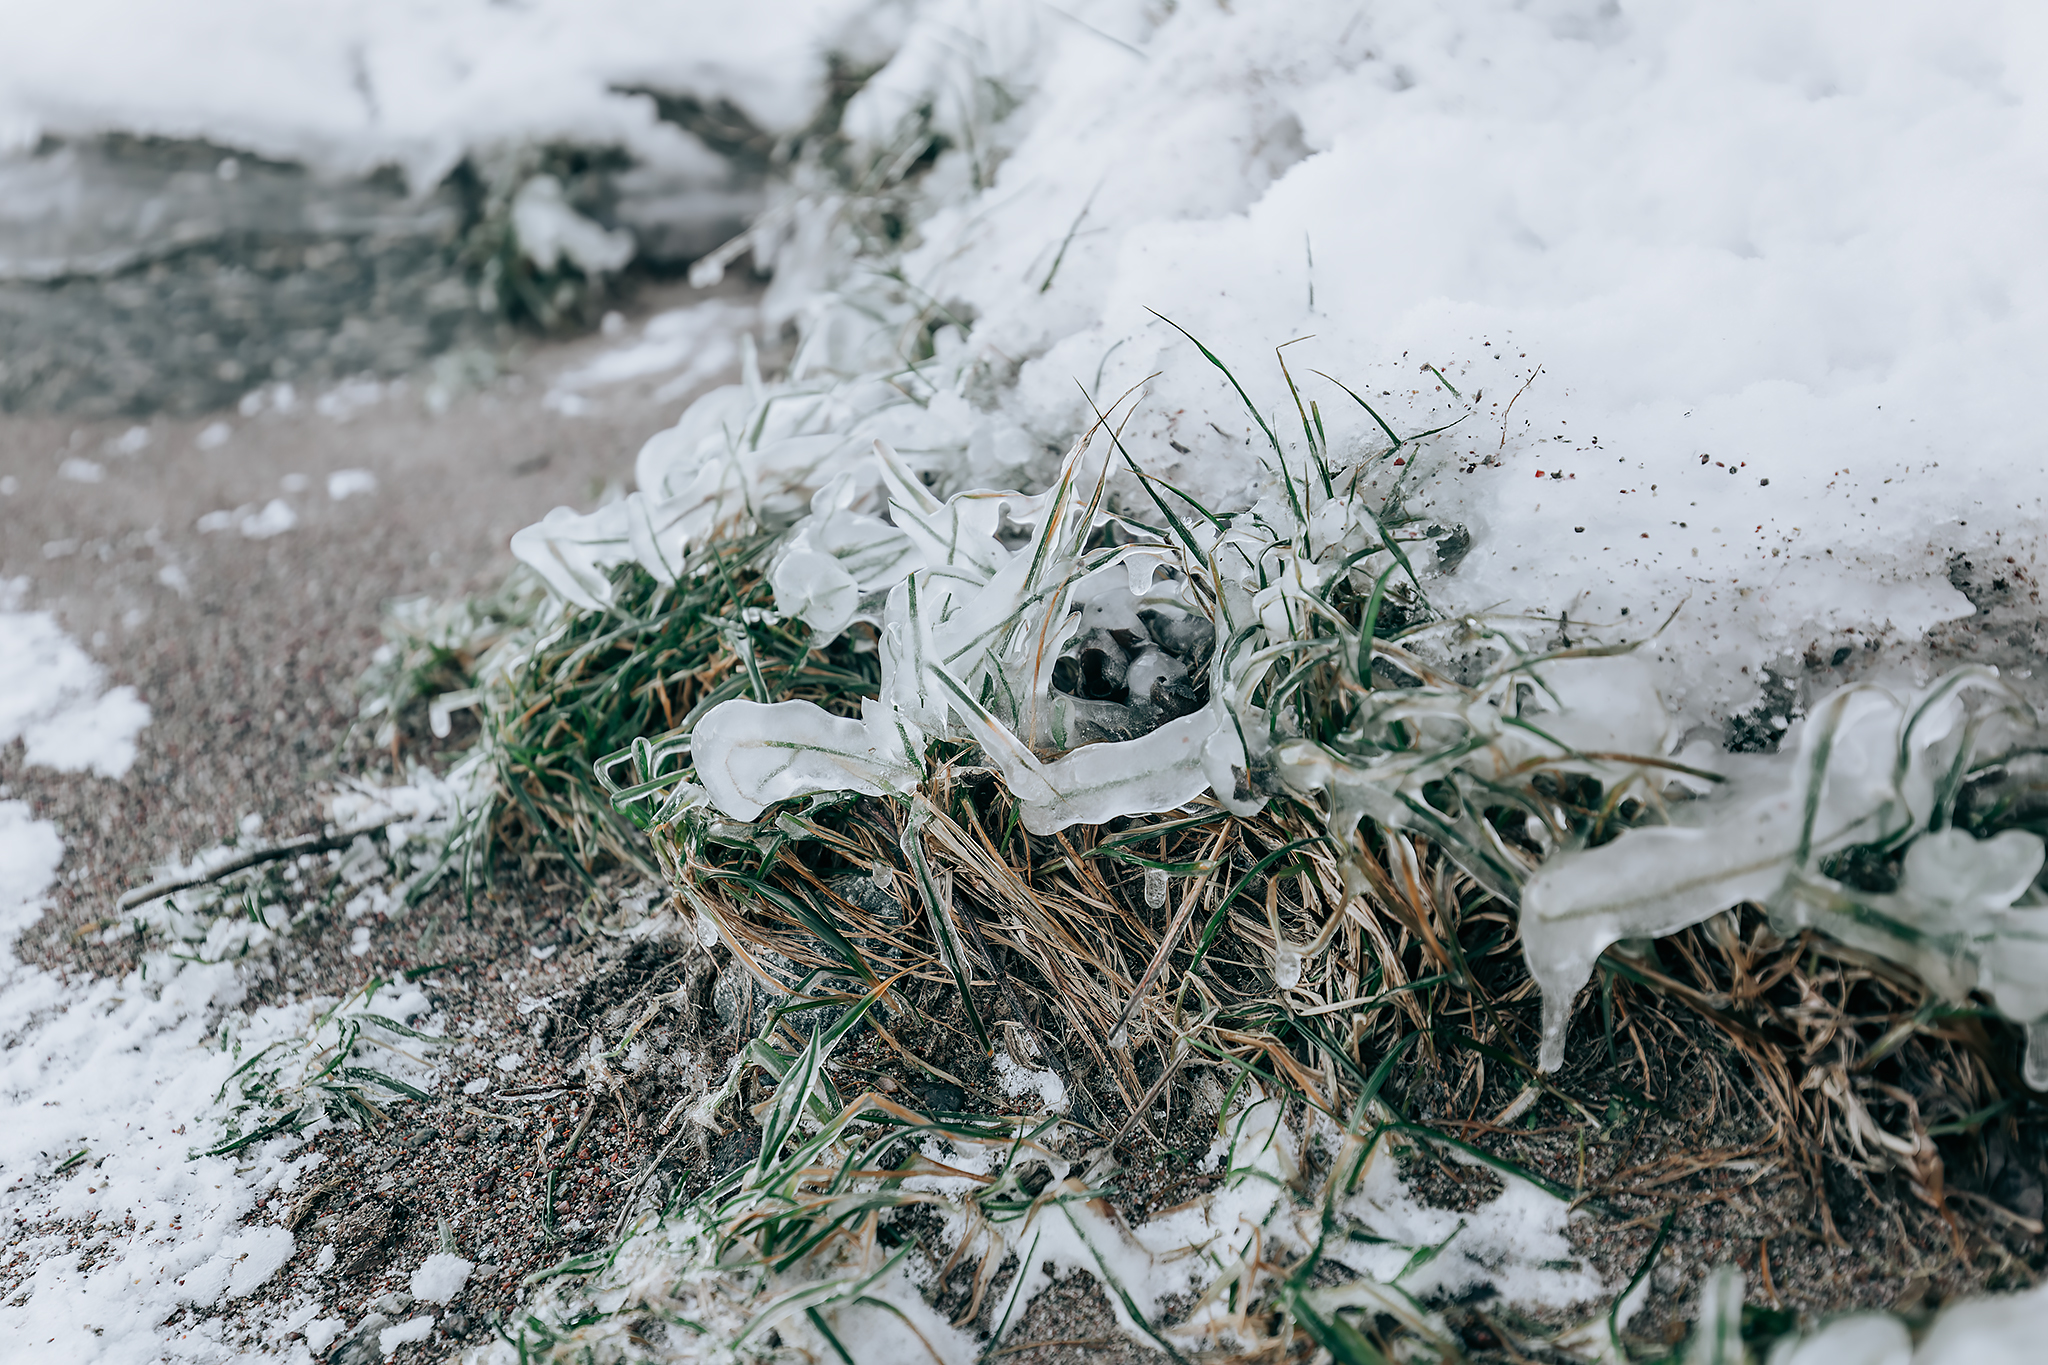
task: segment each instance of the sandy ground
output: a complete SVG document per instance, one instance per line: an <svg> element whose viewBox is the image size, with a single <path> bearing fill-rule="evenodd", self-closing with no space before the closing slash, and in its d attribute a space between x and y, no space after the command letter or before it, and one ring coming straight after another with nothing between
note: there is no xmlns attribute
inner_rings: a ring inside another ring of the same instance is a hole
<svg viewBox="0 0 2048 1365"><path fill-rule="evenodd" d="M616 343L595 335L499 357L503 373L433 414L422 400L426 375L341 418L316 412L317 393L300 393L294 411L147 422L6 416L0 428L0 577L28 580L20 606L51 611L120 684L133 684L153 710L134 768L119 782L22 772L18 749L0 755L0 779L58 823L68 849L61 916L119 894L164 858L218 842L244 813L256 813L273 836L317 827L319 788L370 758L336 754L358 704L351 687L377 644L381 605L403 594L459 595L493 588L511 567L508 536L558 504L591 505L608 481L629 480L632 457L646 437L674 420L688 399L652 400L660 379L609 388L584 416L567 417L543 405L550 379ZM280 497L296 511L297 526L267 539L196 528L202 516L224 509L259 509ZM376 490L335 502L328 496L328 475L347 468L373 472ZM687 305L704 295L676 285L642 292L635 313ZM209 450L200 435L222 421L232 432ZM123 454L123 436L146 431L147 445Z"/></svg>
<svg viewBox="0 0 2048 1365"><path fill-rule="evenodd" d="M119 685L133 685L153 711L132 770L118 780L26 768L18 744L0 751L0 789L56 823L67 849L52 909L18 946L25 959L64 972L119 972L132 966L133 939L105 948L91 931L111 918L117 898L166 861L224 841L252 813L270 838L319 829L323 797L344 776L392 777L390 756L348 736L359 705L354 685L379 641L382 604L408 593L450 598L495 588L512 565L507 538L557 504L592 505L609 482L627 478L640 442L675 419L693 394L656 400L662 374L597 391L587 412L567 417L544 401L553 379L619 342L616 338L527 343L436 413L422 399L433 377L424 374L347 409L302 392L293 408L144 423L96 421L10 415L0 428L0 572L20 608L51 611ZM267 1292L237 1310L315 1283L310 1263L330 1243L341 1255L316 1292L351 1325L325 1359L374 1359L376 1328L399 1317L409 1272L440 1246L443 1223L480 1269L432 1342L402 1347L402 1359L441 1359L513 1312L523 1276L604 1240L626 1207L750 1156L681 1143L644 1120L693 1079L676 1068L650 1070L633 1099L594 1116L570 1071L589 1033L698 963L589 938L574 927L582 887L528 882L513 871L471 906L448 884L410 914L376 923L374 951L349 953L352 924L335 915L292 934L276 975L254 982L248 1006L308 991L337 994L425 962L459 962L423 983L454 1031L477 1026L532 1056L519 1085L472 1103L461 1090L491 1059L447 1068L434 1104L400 1107L381 1130L329 1130L312 1140L325 1159L310 1190L266 1200L253 1219L293 1226L300 1250ZM1116 1332L1097 1288L1083 1276L1048 1295L1012 1331L1010 1341L1061 1343L1014 1359L1122 1361L1148 1357ZM269 538L244 536L239 521L281 498L298 520ZM705 298L680 286L648 286L624 321ZM327 476L341 470L370 470L374 491L332 500ZM707 1054L729 1043L649 1037ZM467 742L460 726L440 754L408 752L433 763ZM202 517L236 511L224 529L200 530ZM562 1144L580 1125L588 1137L565 1157ZM168 1338L190 1323L182 1311L162 1326ZM560 1169L551 1210L545 1181Z"/></svg>

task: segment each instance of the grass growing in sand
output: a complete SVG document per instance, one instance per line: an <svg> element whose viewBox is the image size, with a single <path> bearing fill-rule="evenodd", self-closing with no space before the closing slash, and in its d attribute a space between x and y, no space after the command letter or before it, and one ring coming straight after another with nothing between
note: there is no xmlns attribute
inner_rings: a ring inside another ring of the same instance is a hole
<svg viewBox="0 0 2048 1365"><path fill-rule="evenodd" d="M1334 1294L1318 1276L1325 1237L1376 1235L1343 1206L1373 1159L1399 1160L1416 1183L1454 1201L1504 1175L1586 1210L1589 1253L1639 1286L1673 1225L1755 1228L1751 1276L1773 1304L1817 1298L1819 1249L1862 1243L1903 1267L1944 1246L1943 1274L1974 1289L2028 1284L2040 1255L2040 1223L1999 1199L2001 1170L2043 1142L2011 1026L1876 954L1809 929L1785 935L1752 906L1601 953L1562 1068L1539 1072L1540 996L1522 947L1518 892L1547 860L1660 823L1709 777L1644 751L1593 752L1545 732L1551 677L1626 647L1544 645L1545 623L1436 617L1413 556L1455 554L1455 534L1426 535L1401 509L1399 475L1368 510L1359 491L1404 443L1370 410L1394 444L1340 468L1317 405L1302 404L1303 462L1265 426L1294 540L1149 481L1107 420L1090 436L1140 479L1147 515L1115 513L1071 544L1071 583L1139 550L1171 559L1213 631L1199 703L1225 697L1258 723L1232 796L1046 829L1010 773L1047 760L999 753L989 729L931 733L914 793L799 792L744 822L719 814L692 783L699 722L726 701L808 702L845 719L887 687L885 631L863 623L826 641L774 611L771 537L713 542L668 583L624 568L612 612L561 611L483 672L483 748L497 780L463 847L473 872L502 850L594 877L609 864L661 876L688 917L717 933L731 990L769 1004L726 1080L683 1122L758 1137L758 1158L549 1276L551 1298L512 1339L562 1359L665 1320L671 1344L696 1310L646 1278L687 1272L744 1347L800 1320L834 1351L833 1314L914 1294L999 1346L1010 1314L988 1315L1014 1241L973 1230L1002 1216L1023 1230L1103 1200L1135 1219L1157 1208L1174 1181L1139 1154L1200 1151L1265 1102L1287 1117L1288 1170L1225 1161L1202 1198L1237 1199L1251 1181L1287 1191L1287 1207L1322 1207L1321 1233L1273 1239L1208 1267L1213 1313L1147 1310L1112 1256L1094 1264L1129 1329L1171 1351L1256 1357L1315 1345L1346 1362L1450 1351L1478 1358L1661 1356L1684 1336L1669 1307L1581 1319L1407 1295L1396 1278ZM2036 828L2042 803L2011 734L2004 749L1958 749L1944 805L1973 836ZM1891 834L1828 851L1823 873L1851 891L1883 896L1902 842ZM984 1077L993 1056L1058 1079L1064 1113L1006 1111ZM1334 573L1302 574L1317 507L1345 504L1355 544ZM924 1236L922 1288L897 1284L916 1205L968 1219ZM934 1191L931 1140L1000 1156ZM1755 1349L1799 1326L1789 1311L1751 1308L1737 1325ZM1256 577L1230 586L1217 563L1233 549ZM952 1107L907 1101L936 1081Z"/></svg>

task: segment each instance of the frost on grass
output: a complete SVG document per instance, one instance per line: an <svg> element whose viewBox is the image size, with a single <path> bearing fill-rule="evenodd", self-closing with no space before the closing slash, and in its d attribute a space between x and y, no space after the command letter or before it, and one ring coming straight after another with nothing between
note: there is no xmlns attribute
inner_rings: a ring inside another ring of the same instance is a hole
<svg viewBox="0 0 2048 1365"><path fill-rule="evenodd" d="M1033 833L1171 810L1203 796L1248 812L1279 790L1320 801L1360 889L1372 830L1427 834L1496 895L1522 903L1525 951L1545 997L1544 1068L1560 1066L1572 1001L1604 948L1624 938L1669 934L1747 901L1769 906L1786 934L1811 926L1909 965L1954 999L1982 985L2001 1010L2024 1024L2048 1017L2048 974L2033 912L2020 905L2042 864L2039 836L2010 829L1984 842L1947 825L1962 783L2019 738L2030 718L1988 672L1954 673L1907 702L1866 685L1826 697L1775 759L1697 768L1672 758L1673 725L1647 667L1621 647L1577 647L1533 653L1514 642L1515 625L1464 618L1377 639L1373 621L1333 608L1333 588L1371 589L1368 617L1406 563L1398 540L1325 458L1310 437L1311 464L1291 472L1276 452L1278 489L1242 518L1180 519L1158 496L1159 528L1106 510L1101 496L1112 451L1078 442L1049 492L935 495L880 441L870 466L839 470L784 538L771 571L779 606L829 638L863 620L876 631L882 684L856 721L803 702L728 701L700 719L690 739L697 780L724 816L750 822L775 803L836 791L906 795L921 782L931 739L965 738L999 771ZM1516 801L1530 816L1512 842L1487 806L1540 772L1595 781L1611 807L1629 801L1639 827L1597 847L1533 795ZM1825 874L1828 860L1852 848L1904 859L1896 890L1853 889ZM1472 684L1451 679L1441 645L1492 640L1506 662ZM1305 944L1280 943L1272 967L1281 987L1298 980ZM1980 724L1985 696L2004 699L2004 724ZM995 535L998 525L1024 532L1012 545ZM853 490L871 485L870 512Z"/></svg>

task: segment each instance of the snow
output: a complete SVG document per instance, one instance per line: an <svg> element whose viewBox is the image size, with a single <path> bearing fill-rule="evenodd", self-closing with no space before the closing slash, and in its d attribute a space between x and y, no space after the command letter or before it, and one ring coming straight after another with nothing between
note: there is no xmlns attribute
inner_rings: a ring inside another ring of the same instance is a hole
<svg viewBox="0 0 2048 1365"><path fill-rule="evenodd" d="M1333 373L1407 431L1472 414L1422 455L1414 508L1474 529L1465 566L1432 589L1449 605L1617 624L1685 608L1657 649L1669 698L1697 710L1738 705L1754 690L1753 670L1824 630L1890 628L1903 638L1969 609L1946 581L1947 556L2031 523L2044 488L2028 443L2027 376L2048 355L2048 274L2023 229L2048 207L2038 73L2047 30L2036 7L1986 0L1940 16L1903 7L1582 4L1392 3L1372 8L1269 2L1179 9L1143 41L1143 59L1076 26L1047 22L1027 45L1000 42L1020 20L1003 6L934 7L1003 78L1040 86L1017 120L1027 128L989 188L933 215L903 269L922 291L977 319L967 343L987 365L1022 365L999 410L1033 437L1057 441L1086 423L1076 379L1104 397L1159 371L1126 438L1145 466L1215 506L1246 507L1260 477L1246 415L1226 383L1147 308L1167 314L1224 356L1269 416L1293 415L1269 348L1312 333L1291 355L1306 392L1350 432L1375 429L1341 391L1305 371ZM1102 4L1087 11L1098 29L1144 40L1138 7ZM1469 403L1418 367L1434 363Z"/></svg>
<svg viewBox="0 0 2048 1365"><path fill-rule="evenodd" d="M345 1328L345 1320L338 1317L321 1317L309 1322L304 1329L304 1339L308 1348L316 1357L324 1353Z"/></svg>
<svg viewBox="0 0 2048 1365"><path fill-rule="evenodd" d="M1058 1114L1067 1112L1068 1098L1066 1086L1057 1073L1049 1069L1034 1069L1015 1060L1007 1049L997 1049L991 1060L997 1081L1004 1094L1014 1097L1033 1096L1039 1101L1044 1112Z"/></svg>
<svg viewBox="0 0 2048 1365"><path fill-rule="evenodd" d="M440 1252L429 1256L410 1277L410 1291L415 1299L445 1305L460 1294L476 1264L452 1253Z"/></svg>
<svg viewBox="0 0 2048 1365"><path fill-rule="evenodd" d="M26 580L0 581L0 745L22 739L28 763L68 772L89 771L106 778L124 774L135 759L135 736L149 720L149 709L130 685L105 690L105 671L70 639L49 613L8 610L26 591Z"/></svg>
<svg viewBox="0 0 2048 1365"><path fill-rule="evenodd" d="M1954 555L1993 556L2032 577L2047 479L2032 443L2031 380L2048 360L2048 270L2030 231L2048 212L2048 19L2022 0L1960 0L1956 6L1527 0L1240 0L1227 7L1098 0L1063 10L974 0L896 6L817 0L771 9L556 0L376 0L279 14L250 0L170 7L90 0L56 10L1 0L0 145L111 128L219 141L345 173L393 162L423 191L469 150L554 140L623 145L647 163L714 176L708 152L622 88L644 83L733 101L766 129L793 130L816 107L827 46L897 54L845 113L855 153L887 148L919 109L951 143L920 189L900 278L972 327L938 329L915 411L875 404L898 347L828 204L796 205L755 232L755 258L777 268L763 326L807 325L796 378L820 396L740 459L725 426L763 399L759 375L707 399L642 454L639 493L588 516L563 508L520 536L520 553L586 607L606 601L605 566L638 555L661 573L679 545L753 516L826 534L870 437L888 436L946 486L1044 488L1089 404L1144 385L1124 441L1145 468L1220 510L1248 509L1269 488L1259 433L1234 390L1160 313L1217 351L1278 431L1293 409L1270 348L1302 336L1288 363L1349 455L1382 439L1339 380L1404 433L1458 423L1407 448L1400 476L1411 512L1472 533L1463 562L1425 578L1435 603L1638 638L1677 613L1641 656L1680 729L1748 707L1765 667L1851 630L1890 649L1972 609L1947 578ZM0 612L0 736L24 738L30 763L122 772L148 711L39 615ZM98 983L71 997L26 968L7 978L0 1011L66 1058L93 1054L75 1018L149 1049L197 1046L195 1017L233 997L233 976L196 966L129 999L130 983ZM669 374L670 394L733 362L729 318L709 304L663 318L558 384L549 405L574 414L605 386ZM1950 1308L1915 1360L2011 1359L2047 1309L2038 1295ZM625 248L530 180L515 209L528 253L607 270ZM1559 1211L1515 1184L1457 1239L1475 1261L1555 1247ZM851 620L867 586L806 541L775 582L813 625ZM17 919L29 915L57 860L54 832L0 803L0 869ZM28 1114L42 1166L107 1137L125 1099ZM226 1295L276 1249L235 1241L223 1215L180 1265ZM297 519L284 500L204 517L201 528L277 535ZM1453 1235L1381 1186L1370 1216L1415 1238ZM1868 1321L1827 1329L1876 1362L1906 1348ZM387 392L368 381L321 396L318 410L340 421ZM1141 1245L1117 1253L1148 1304L1166 1293ZM870 737L832 732L827 747L868 761ZM1540 1297L1561 1284L1532 1270L1512 1292ZM61 1077L36 1073L22 1093L63 1094ZM1073 1264L1099 1251L1074 1223ZM993 89L1018 102L1006 117L980 101ZM1017 1094L1048 1089L1012 1061ZM36 1198L73 1198L76 1172ZM1424 1277L1463 1273L1442 1255ZM1140 1237L1195 1237L1164 1223ZM1275 1137L1258 1160L1291 1160Z"/></svg>
<svg viewBox="0 0 2048 1365"><path fill-rule="evenodd" d="M424 1314L384 1329L378 1333L378 1344L386 1357L392 1356L400 1345L424 1341L432 1334L435 1318L430 1314Z"/></svg>
<svg viewBox="0 0 2048 1365"><path fill-rule="evenodd" d="M574 416L581 412L585 393L633 380L664 377L655 392L656 401L667 401L694 389L702 382L733 366L740 352L735 338L751 328L755 320L755 309L717 298L688 307L664 311L648 319L642 326L639 340L607 351L595 359L560 376L547 399L550 406ZM608 335L623 329L623 319L611 313L606 317L620 325Z"/></svg>
<svg viewBox="0 0 2048 1365"><path fill-rule="evenodd" d="M558 178L543 174L526 181L513 198L511 209L513 227L523 253L541 272L553 272L565 260L590 277L617 272L632 258L636 244L630 231L604 229L569 206Z"/></svg>
<svg viewBox="0 0 2048 1365"><path fill-rule="evenodd" d="M330 500L338 502L353 496L364 495L374 492L377 486L377 480L374 472L364 469L345 469L335 471L328 476L326 487Z"/></svg>
<svg viewBox="0 0 2048 1365"><path fill-rule="evenodd" d="M640 0L539 0L516 7L475 0L327 0L282 11L259 0L209 0L169 7L132 0L96 0L55 8L26 0L5 0L0 6L0 150L33 147L41 136L118 131L211 141L344 174L399 164L416 190L430 189L469 151L552 142L626 146L649 162L715 173L716 161L696 140L657 119L651 98L621 92L640 85L733 103L762 127L778 133L801 127L821 100L828 44L869 52L878 40L853 27L870 6L859 0L805 0L755 7Z"/></svg>
<svg viewBox="0 0 2048 1365"><path fill-rule="evenodd" d="M298 523L297 515L289 503L279 498L270 500L260 511L239 518L238 526L241 534L248 539L269 539L293 529Z"/></svg>
<svg viewBox="0 0 2048 1365"><path fill-rule="evenodd" d="M187 1321L173 1341L160 1325L182 1306L223 1309L272 1285L297 1249L292 1233L258 1210L258 1199L289 1194L320 1161L294 1154L298 1137L259 1142L228 1155L205 1154L220 1139L215 1094L231 1092L241 1058L272 1044L287 1069L312 1046L307 1023L335 1001L288 1003L244 1012L243 964L261 964L274 931L237 914L208 921L203 909L155 902L136 913L169 933L176 951L146 951L140 968L122 978L69 980L19 961L13 943L42 913L64 849L56 828L19 800L0 801L0 1077L10 1119L0 1130L0 1204L15 1247L39 1256L0 1310L0 1334L34 1345L40 1358L127 1365L158 1360L275 1359L282 1332L304 1326L310 1342L321 1330L315 1310L275 1332L234 1312ZM102 693L103 672L43 613L0 610L0 657L14 661L0 677L0 736L25 738L28 763L116 776L128 769L148 710L126 687ZM432 1034L428 1001L416 987L389 987L363 1006ZM430 797L402 788L385 800L424 822ZM392 1062L413 1083L432 1084L433 1068ZM175 871L194 872L233 850L213 850ZM13 584L6 603L18 603L25 585Z"/></svg>
<svg viewBox="0 0 2048 1365"><path fill-rule="evenodd" d="M2021 1294L1965 1301L1947 1307L1937 1318L1913 1359L1915 1365L2017 1365L2040 1358L2042 1326L2048 1322L2048 1284Z"/></svg>

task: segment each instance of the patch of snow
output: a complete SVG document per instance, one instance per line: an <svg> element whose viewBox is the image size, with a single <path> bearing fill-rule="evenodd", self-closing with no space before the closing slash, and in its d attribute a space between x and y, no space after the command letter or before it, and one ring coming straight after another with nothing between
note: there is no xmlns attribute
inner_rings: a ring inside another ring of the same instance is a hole
<svg viewBox="0 0 2048 1365"><path fill-rule="evenodd" d="M225 421L216 421L209 424L200 431L195 438L195 445L198 449L206 451L217 449L224 445L233 437L233 427Z"/></svg>
<svg viewBox="0 0 2048 1365"><path fill-rule="evenodd" d="M498 1057L495 1062L496 1067L501 1071L509 1074L518 1070L524 1066L526 1059L521 1053L507 1053Z"/></svg>
<svg viewBox="0 0 2048 1365"><path fill-rule="evenodd" d="M476 1264L452 1253L440 1252L429 1256L411 1276L409 1283L413 1297L422 1301L446 1305L460 1294Z"/></svg>
<svg viewBox="0 0 2048 1365"><path fill-rule="evenodd" d="M587 390L660 375L668 376L656 394L663 401L692 389L738 362L739 350L735 337L754 323L758 312L752 307L714 298L698 304L657 314L645 323L637 340L621 345L560 376L548 400L563 405Z"/></svg>
<svg viewBox="0 0 2048 1365"><path fill-rule="evenodd" d="M158 1324L184 1303L213 1304L268 1280L290 1253L291 1234L278 1227L242 1228L260 1180L286 1173L289 1141L260 1144L231 1158L194 1156L195 1096L210 1096L236 1064L206 1042L214 1016L240 999L244 990L231 965L175 963L159 953L152 974L72 984L15 960L12 940L38 917L63 847L52 824L32 818L24 802L0 804L0 1034L19 1041L0 1056L0 1090L9 1095L11 1120L0 1133L1 1200L18 1227L66 1227L97 1255L86 1270L77 1255L45 1255L0 1312L0 1331L16 1341L34 1341L44 1359L136 1361L157 1360L165 1346ZM185 1360L228 1351L217 1323L202 1319L177 1349ZM57 1167L77 1153L85 1154L61 1173Z"/></svg>
<svg viewBox="0 0 2048 1365"><path fill-rule="evenodd" d="M90 484L102 482L105 475L104 467L96 462L81 458L74 457L65 459L60 465L59 473L62 478L74 482Z"/></svg>
<svg viewBox="0 0 2048 1365"><path fill-rule="evenodd" d="M705 167L717 164L700 143L658 117L652 99L626 91L647 86L736 105L772 135L799 131L824 99L829 49L872 64L893 17L873 0L792 0L772 6L732 6L700 0L539 0L511 7L482 0L370 0L285 13L259 0L203 0L171 10L140 0L87 0L60 8L15 5L0 58L0 133L16 146L32 147L46 134L65 136L112 130L211 141L348 175L399 164L416 190L430 189L471 150L554 142L622 146L647 163Z"/></svg>
<svg viewBox="0 0 2048 1365"><path fill-rule="evenodd" d="M338 1317L320 1317L307 1324L303 1330L305 1344L313 1356L317 1357L325 1353L345 1328L345 1319Z"/></svg>
<svg viewBox="0 0 2048 1365"><path fill-rule="evenodd" d="M1005 1094L1014 1097L1035 1093L1046 1113L1063 1113L1067 1112L1068 1096L1065 1084L1055 1072L1030 1068L1015 1060L1006 1048L999 1048L993 1055L992 1061L998 1084Z"/></svg>
<svg viewBox="0 0 2048 1365"><path fill-rule="evenodd" d="M425 1341L432 1333L435 1320L433 1314L424 1314L380 1331L378 1335L379 1346L387 1358L394 1354L400 1345Z"/></svg>
<svg viewBox="0 0 2048 1365"><path fill-rule="evenodd" d="M246 988L238 963L261 964L276 934L268 924L240 914L205 917L206 888L151 902L136 913L170 940L169 950L145 952L141 967L124 977L68 981L17 960L13 940L40 916L63 848L52 824L34 819L23 801L0 801L0 1033L12 1044L0 1057L0 1091L9 1097L10 1122L0 1131L0 1204L22 1229L63 1229L0 1312L0 1333L38 1343L45 1358L140 1365L155 1360L279 1359L253 1336L262 1326L232 1311L202 1314L168 1337L159 1325L181 1305L223 1309L269 1285L298 1250L290 1231L270 1221L249 1221L262 1194L290 1192L322 1158L292 1155L303 1137L280 1136L214 1156L223 1116L212 1100L258 1074L245 1064L259 1056L277 1063L259 1078L270 1094L291 1094L350 1025L404 1019L429 1045L440 1029L420 988L395 982L351 1003L317 999L241 1010ZM432 1087L434 1065L411 1060L420 1037L378 1062L409 1085ZM238 850L215 848L167 871L191 875ZM308 1342L336 1334L307 1314ZM330 1243L313 1263L316 1273L332 1267L336 1251ZM329 1122L314 1109L302 1133L316 1132Z"/></svg>
<svg viewBox="0 0 2048 1365"><path fill-rule="evenodd" d="M513 198L510 212L513 229L523 255L543 272L553 272L566 262L588 277L614 273L623 268L634 254L635 240L630 230L608 230L575 210L566 201L560 180L544 173L527 180Z"/></svg>
<svg viewBox="0 0 2048 1365"><path fill-rule="evenodd" d="M314 407L318 414L337 422L347 422L359 412L381 403L396 384L388 386L374 379L364 377L343 381L316 399Z"/></svg>
<svg viewBox="0 0 2048 1365"><path fill-rule="evenodd" d="M69 772L90 770L103 778L125 775L136 756L135 736L149 722L150 710L131 685L105 690L105 670L81 650L48 613L0 610L0 745L21 738L28 763Z"/></svg>
<svg viewBox="0 0 2048 1365"><path fill-rule="evenodd" d="M343 501L350 497L374 492L378 483L375 473L365 469L344 469L330 473L327 480L327 492L331 501Z"/></svg>
<svg viewBox="0 0 2048 1365"><path fill-rule="evenodd" d="M238 524L240 532L246 539L268 539L289 531L298 525L298 516L288 503L281 498L273 499L258 512L240 518Z"/></svg>

